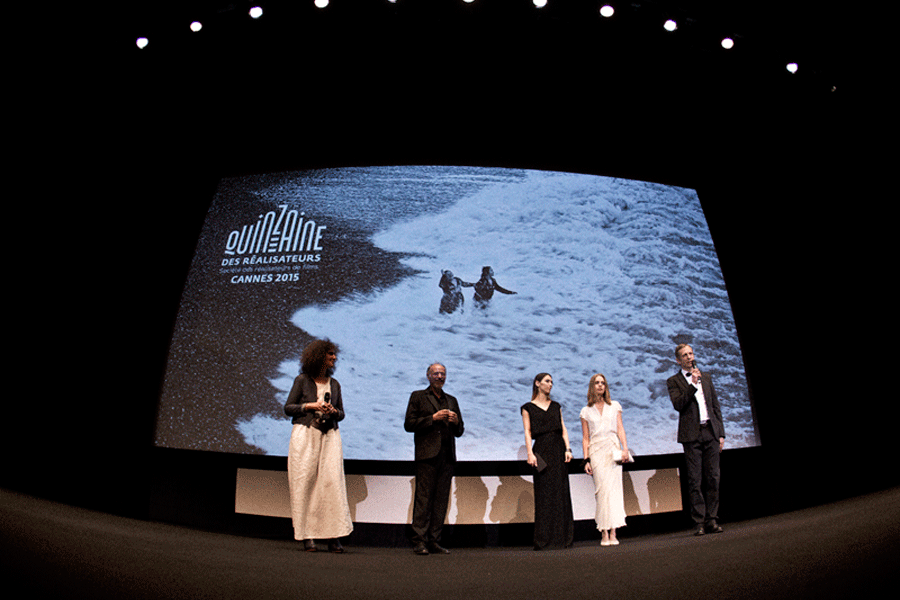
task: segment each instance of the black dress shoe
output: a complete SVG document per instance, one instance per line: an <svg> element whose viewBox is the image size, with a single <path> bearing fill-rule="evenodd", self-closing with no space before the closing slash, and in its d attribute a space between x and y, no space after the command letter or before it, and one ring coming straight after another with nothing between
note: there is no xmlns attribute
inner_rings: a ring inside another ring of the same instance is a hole
<svg viewBox="0 0 900 600"><path fill-rule="evenodd" d="M344 549L341 544L339 540L335 539L328 543L328 548L330 552L335 553L344 553Z"/></svg>
<svg viewBox="0 0 900 600"><path fill-rule="evenodd" d="M430 543L427 548L431 553L440 554L448 554L451 552L447 549L442 547L436 543Z"/></svg>
<svg viewBox="0 0 900 600"><path fill-rule="evenodd" d="M315 540L309 539L308 540L304 540L304 550L308 552L313 552L317 551L317 548L314 541Z"/></svg>
<svg viewBox="0 0 900 600"><path fill-rule="evenodd" d="M424 543L419 543L414 546L413 552L418 555L428 555L429 552Z"/></svg>
<svg viewBox="0 0 900 600"><path fill-rule="evenodd" d="M697 525L694 531L693 535L696 536L701 536L705 534L705 530L703 525L701 524L702 525Z"/></svg>
<svg viewBox="0 0 900 600"><path fill-rule="evenodd" d="M706 525L705 531L708 533L721 533L725 530L714 521Z"/></svg>

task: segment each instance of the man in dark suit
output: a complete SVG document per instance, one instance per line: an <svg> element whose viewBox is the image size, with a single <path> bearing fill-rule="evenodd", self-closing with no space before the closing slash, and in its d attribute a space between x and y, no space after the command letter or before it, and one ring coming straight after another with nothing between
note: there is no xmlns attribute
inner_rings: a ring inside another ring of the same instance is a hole
<svg viewBox="0 0 900 600"><path fill-rule="evenodd" d="M692 348L686 344L679 344L676 349L676 360L681 370L667 380L668 393L675 409L679 414L677 441L682 444L684 449L691 515L695 523L695 536L707 533L722 533L722 528L717 524L719 503L720 454L724 446L725 434L720 405L710 377L697 370Z"/></svg>
<svg viewBox="0 0 900 600"><path fill-rule="evenodd" d="M446 380L446 368L438 362L428 367L426 374L430 384L428 388L413 392L410 397L404 424L405 431L414 433L415 449L415 492L412 523L414 552L421 555L432 553L446 554L450 552L439 545L443 524L447 513L454 465L456 460L455 439L463 434L464 425L456 398L444 392L443 387Z"/></svg>

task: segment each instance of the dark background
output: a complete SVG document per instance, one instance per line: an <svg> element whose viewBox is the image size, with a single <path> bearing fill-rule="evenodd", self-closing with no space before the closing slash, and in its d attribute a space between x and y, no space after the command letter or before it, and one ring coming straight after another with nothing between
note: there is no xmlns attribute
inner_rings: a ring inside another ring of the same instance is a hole
<svg viewBox="0 0 900 600"><path fill-rule="evenodd" d="M56 58L57 70L32 69L16 92L25 110L14 113L16 179L26 184L9 223L13 351L3 462L1 486L75 504L143 518L159 500L159 472L169 470L169 480L213 482L230 502L228 457L163 455L150 444L171 327L202 220L220 176L308 167L418 163L505 166L594 173L696 187L716 244L734 310L763 447L730 459L722 510L731 503L732 516L762 514L830 501L897 484L894 403L889 382L894 324L885 289L892 279L886 195L877 187L888 166L878 142L891 122L882 119L879 83L859 73L854 19L795 1L765 11L748 2L628 3L610 21L596 17L597 2L554 2L543 12L513 0L375 2L335 0L325 12L301 2L275 2L259 22L246 18L247 2L136 2L83 30L90 33ZM648 15L672 4L689 18L675 35L666 34ZM187 31L191 11L212 15L199 35ZM737 47L728 53L717 46L721 29L735 36ZM147 30L152 44L140 52L133 41ZM801 63L796 76L784 71L785 56Z"/></svg>

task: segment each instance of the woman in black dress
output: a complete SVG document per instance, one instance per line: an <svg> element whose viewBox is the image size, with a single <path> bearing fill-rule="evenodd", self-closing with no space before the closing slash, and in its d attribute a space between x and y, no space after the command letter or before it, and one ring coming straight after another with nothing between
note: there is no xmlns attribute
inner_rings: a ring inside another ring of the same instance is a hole
<svg viewBox="0 0 900 600"><path fill-rule="evenodd" d="M534 550L570 547L574 536L574 523L567 468L566 464L572 460L567 431L562 417L560 404L550 399L549 395L553 385L551 375L541 372L534 378L531 402L521 407L526 443L528 464L536 469L534 476L535 513L534 518Z"/></svg>

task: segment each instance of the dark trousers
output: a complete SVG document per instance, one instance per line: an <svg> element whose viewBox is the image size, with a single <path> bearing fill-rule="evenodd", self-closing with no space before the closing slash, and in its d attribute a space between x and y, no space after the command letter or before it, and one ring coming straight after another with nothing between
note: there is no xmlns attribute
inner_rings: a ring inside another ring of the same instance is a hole
<svg viewBox="0 0 900 600"><path fill-rule="evenodd" d="M438 455L432 459L416 461L415 489L412 526L413 532L412 540L413 544L424 543L436 543L440 541L443 526L447 513L453 473L453 463L447 458L448 452L442 449Z"/></svg>
<svg viewBox="0 0 900 600"><path fill-rule="evenodd" d="M687 442L683 443L686 466L687 482L691 516L696 524L705 524L718 519L719 499L720 464L720 452L718 439L709 425L702 425L700 433L700 439L695 442Z"/></svg>

